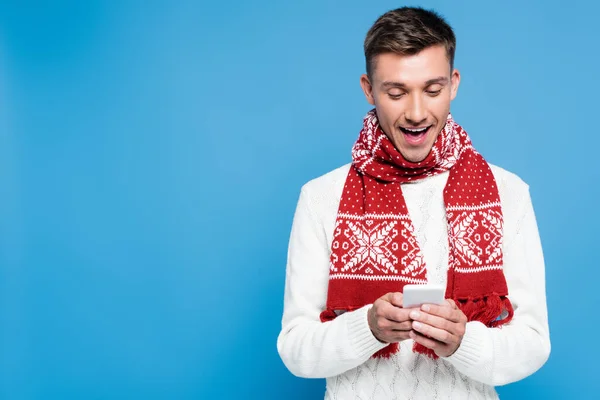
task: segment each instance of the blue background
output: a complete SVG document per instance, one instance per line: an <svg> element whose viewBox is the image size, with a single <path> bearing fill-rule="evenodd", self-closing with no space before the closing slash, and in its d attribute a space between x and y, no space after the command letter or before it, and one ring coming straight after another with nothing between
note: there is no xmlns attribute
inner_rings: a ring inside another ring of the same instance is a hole
<svg viewBox="0 0 600 400"><path fill-rule="evenodd" d="M0 399L78 399L323 398L324 381L294 378L282 364L275 349L282 309L287 241L301 184L349 161L351 148L368 108L358 83L364 68L362 44L366 31L380 14L404 4L390 1L261 1L213 2L24 1L2 2L0 16ZM518 383L497 389L503 398L586 398L597 389L594 365L598 362L596 306L600 274L596 260L598 231L598 100L600 92L597 19L599 3L572 0L568 2L535 1L471 2L426 1L418 4L438 9L454 27L458 38L456 65L462 72L461 88L451 111L489 161L515 172L530 184L547 261L547 291L553 349L549 361L538 373Z"/></svg>

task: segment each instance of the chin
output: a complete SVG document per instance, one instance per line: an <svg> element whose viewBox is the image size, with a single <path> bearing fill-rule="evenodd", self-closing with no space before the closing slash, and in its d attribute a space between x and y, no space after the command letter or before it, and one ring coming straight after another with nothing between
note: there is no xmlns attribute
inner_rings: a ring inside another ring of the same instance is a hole
<svg viewBox="0 0 600 400"><path fill-rule="evenodd" d="M426 143L418 147L411 146L403 141L401 137L396 137L392 142L396 148L400 153L406 161L413 163L417 163L425 160L429 155L433 146L438 135L437 134L433 137L430 137Z"/></svg>
<svg viewBox="0 0 600 400"><path fill-rule="evenodd" d="M425 148L417 149L413 149L410 151L404 151L400 150L400 152L404 158L406 160L413 163L417 163L425 160L430 153L433 146L432 145Z"/></svg>
<svg viewBox="0 0 600 400"><path fill-rule="evenodd" d="M422 161L426 159L427 155L423 156L419 155L420 156L408 157L405 156L404 158L408 161L413 163L417 163Z"/></svg>

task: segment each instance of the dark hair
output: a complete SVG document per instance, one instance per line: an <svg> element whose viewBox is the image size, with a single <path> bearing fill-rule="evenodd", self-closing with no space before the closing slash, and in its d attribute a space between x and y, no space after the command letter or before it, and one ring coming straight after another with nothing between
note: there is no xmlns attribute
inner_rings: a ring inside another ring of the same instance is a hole
<svg viewBox="0 0 600 400"><path fill-rule="evenodd" d="M373 60L375 56L385 53L395 53L401 55L414 55L428 47L436 45L441 45L445 46L450 65L453 69L456 44L455 34L449 24L436 12L416 7L402 7L388 12L379 17L367 33L364 43L364 49L367 73L370 78L374 69Z"/></svg>

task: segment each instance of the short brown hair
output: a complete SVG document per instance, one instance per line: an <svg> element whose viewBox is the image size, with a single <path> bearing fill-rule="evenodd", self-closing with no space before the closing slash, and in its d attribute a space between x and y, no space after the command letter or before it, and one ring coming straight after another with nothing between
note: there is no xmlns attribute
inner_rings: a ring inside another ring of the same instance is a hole
<svg viewBox="0 0 600 400"><path fill-rule="evenodd" d="M446 49L450 67L453 68L456 43L455 35L449 24L436 12L416 7L402 7L388 12L379 17L367 33L364 43L364 49L367 73L370 78L374 69L373 60L375 56L385 53L395 53L401 55L414 55L428 47L436 45L443 45Z"/></svg>

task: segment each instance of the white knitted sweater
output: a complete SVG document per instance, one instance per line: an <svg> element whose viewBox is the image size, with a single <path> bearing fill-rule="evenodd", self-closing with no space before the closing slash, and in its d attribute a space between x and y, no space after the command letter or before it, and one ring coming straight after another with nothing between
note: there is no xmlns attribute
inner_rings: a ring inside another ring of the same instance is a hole
<svg viewBox="0 0 600 400"><path fill-rule="evenodd" d="M544 262L538 231L528 187L519 177L496 166L491 167L498 185L504 219L504 272L515 313L512 321L500 328L488 328L480 322L469 322L461 346L452 356L433 360L412 351L413 340L402 341L400 351L389 359L372 359L372 354L384 347L371 333L367 320L369 305L352 312L346 312L330 322L321 323L319 317L326 305L329 271L329 258L335 220L342 191L349 168L349 164L309 182L302 188L293 223L289 246L282 327L277 344L279 353L285 365L296 376L310 378L328 378L325 399L494 399L498 397L494 386L507 384L524 378L539 369L549 357L550 345L546 306ZM445 285L448 255L447 223L442 195L448 172L401 186L419 244L426 262L429 282Z"/></svg>

